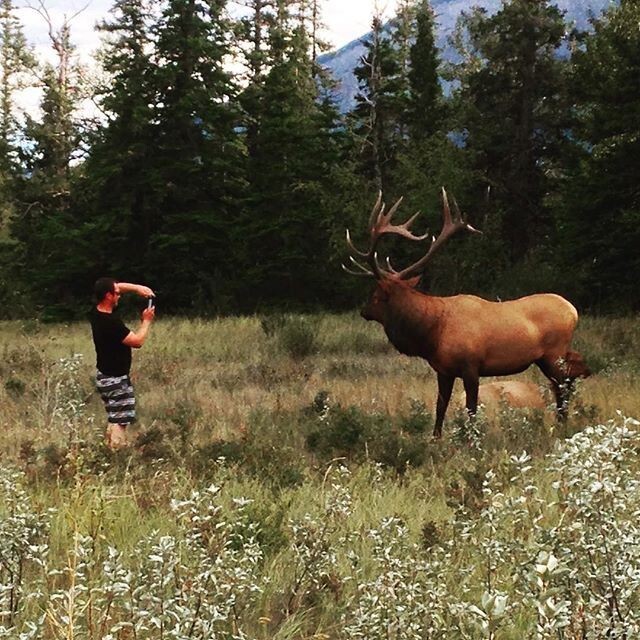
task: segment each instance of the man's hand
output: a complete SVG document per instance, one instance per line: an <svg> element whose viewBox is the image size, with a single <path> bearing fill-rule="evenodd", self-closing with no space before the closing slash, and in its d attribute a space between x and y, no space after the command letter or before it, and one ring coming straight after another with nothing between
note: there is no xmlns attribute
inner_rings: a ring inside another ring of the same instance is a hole
<svg viewBox="0 0 640 640"><path fill-rule="evenodd" d="M151 288L144 285L137 285L137 292L140 296L148 298L151 297L155 297L155 293L154 292Z"/></svg>
<svg viewBox="0 0 640 640"><path fill-rule="evenodd" d="M145 308L142 312L142 322L140 327L136 333L132 331L123 339L122 343L127 346L135 349L142 347L148 335L151 323L153 322L155 314L155 307Z"/></svg>
<svg viewBox="0 0 640 640"><path fill-rule="evenodd" d="M155 314L155 308L153 305L152 307L143 309L142 314L142 321L152 322L154 320Z"/></svg>

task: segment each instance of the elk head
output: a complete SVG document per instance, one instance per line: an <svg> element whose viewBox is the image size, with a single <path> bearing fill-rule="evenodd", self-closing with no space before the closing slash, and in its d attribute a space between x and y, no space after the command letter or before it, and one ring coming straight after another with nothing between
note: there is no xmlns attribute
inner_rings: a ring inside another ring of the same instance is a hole
<svg viewBox="0 0 640 640"><path fill-rule="evenodd" d="M454 198L452 214L445 189L442 187L443 209L443 226L437 238L428 233L417 236L411 230L411 226L419 214L415 214L404 223L396 225L391 223L392 218L402 202L401 197L386 214L381 192L370 214L368 227L370 238L370 243L367 251L361 251L354 246L348 228L346 233L348 246L350 251L349 260L359 270L355 271L342 264L343 269L354 275L375 277L377 285L361 313L366 320L375 320L386 326L390 305L390 298L397 293L398 289L414 289L420 278L421 273L436 251L451 237L463 229L476 233L481 233L464 220ZM401 236L414 241L421 241L431 238L428 250L420 259L400 271L396 271L387 257L385 266L381 265L378 258L376 247L380 239L386 234Z"/></svg>

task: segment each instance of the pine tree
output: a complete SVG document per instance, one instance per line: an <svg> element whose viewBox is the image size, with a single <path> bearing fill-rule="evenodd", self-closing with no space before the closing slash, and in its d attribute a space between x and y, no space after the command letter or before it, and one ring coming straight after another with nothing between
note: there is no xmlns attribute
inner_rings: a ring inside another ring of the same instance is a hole
<svg viewBox="0 0 640 640"><path fill-rule="evenodd" d="M350 116L351 129L359 147L363 174L374 183L375 189L385 193L392 190L392 174L395 168L397 152L402 143L402 129L400 125L404 108L404 96L402 90L404 83L398 56L388 30L383 24L380 16L374 16L372 23L372 29L364 44L366 51L354 72L359 84L360 91L356 96L356 104Z"/></svg>
<svg viewBox="0 0 640 640"><path fill-rule="evenodd" d="M408 195L409 205L424 209L437 211L440 188L445 184L450 189L460 186L459 181L452 178L452 163L459 163L461 155L448 138L448 128L444 118L444 103L439 74L439 54L435 44L433 14L428 0L421 0L418 4L404 10L412 22L402 30L408 32L408 63L403 74L407 83L405 107L403 118L406 134L404 144L398 156L397 168L394 174L394 181L400 191Z"/></svg>
<svg viewBox="0 0 640 640"><path fill-rule="evenodd" d="M428 137L437 131L441 125L443 116L442 91L439 75L439 54L435 43L434 32L434 20L433 11L428 0L420 0L415 13L415 39L411 45L409 54L410 66L408 73L408 78L410 85L409 124L412 138L416 140Z"/></svg>
<svg viewBox="0 0 640 640"><path fill-rule="evenodd" d="M331 223L335 214L334 185L330 183L334 168L338 161L337 140L341 135L336 129L337 113L328 101L318 101L320 87L313 58L313 43L308 30L309 23L299 6L289 0L277 0L269 32L268 72L260 89L260 101L254 114L259 114L256 142L249 156L250 197L247 203L247 217L243 226L248 282L251 286L251 294L246 296L254 308L266 304L293 302L305 304L327 299L330 282L326 274Z"/></svg>
<svg viewBox="0 0 640 640"><path fill-rule="evenodd" d="M594 31L574 53L574 70L571 94L574 99L573 113L577 116L572 128L572 155L567 162L569 169L562 188L562 197L558 206L561 217L561 239L565 273L571 275L575 293L583 305L599 310L604 307L624 310L640 308L640 259L638 249L640 241L640 192L638 188L638 174L640 170L640 87L637 80L640 74L640 8L636 2L623 1L619 7L611 7L605 15L594 24Z"/></svg>
<svg viewBox="0 0 640 640"><path fill-rule="evenodd" d="M512 263L523 260L552 230L552 223L544 201L549 187L549 175L556 169L567 123L566 94L566 62L559 55L566 28L561 12L546 0L505 0L500 10L490 17L481 8L463 16L457 43L464 59L455 74L461 85L459 99L463 109L459 129L466 132L466 147L475 155L476 167L492 185L492 205L503 214L503 236L507 246L508 259Z"/></svg>
<svg viewBox="0 0 640 640"><path fill-rule="evenodd" d="M416 19L417 7L414 0L402 0L399 4L395 15L390 22L391 38L392 46L397 59L397 77L395 83L395 87L398 116L398 141L400 150L409 137L409 127L411 96L411 85L410 76L412 65L411 54L416 38Z"/></svg>
<svg viewBox="0 0 640 640"><path fill-rule="evenodd" d="M270 68L268 39L270 26L273 20L273 3L269 0L250 0L244 5L249 10L248 15L242 17L237 26L237 40L236 45L240 53L240 60L244 65L246 70L242 78L246 86L239 95L239 103L242 109L243 127L245 131L245 139L248 155L250 159L256 156L260 122L262 118L261 111L265 78Z"/></svg>
<svg viewBox="0 0 640 640"><path fill-rule="evenodd" d="M404 105L403 120L406 137L398 153L396 167L393 173L393 182L398 193L404 195L404 207L410 211L421 210L420 223L434 232L441 226L441 190L443 186L464 205L472 186L472 175L470 171L468 153L449 137L451 124L446 117L446 104L441 87L439 52L435 42L435 29L433 11L428 0L420 0L400 8L408 24L398 31L405 31L408 44L405 69L407 98ZM466 291L475 286L467 271L468 258L478 259L477 244L472 250L468 248L472 243L462 239L453 244L447 254L439 258L422 276L419 287L426 290L445 293L458 292L463 281ZM393 250L400 259L409 259L409 252L417 252L417 247L407 247L406 243Z"/></svg>
<svg viewBox="0 0 640 640"><path fill-rule="evenodd" d="M15 92L24 85L25 75L34 65L34 58L26 42L21 25L16 15L12 0L0 0L0 234L5 235L7 224L14 210L15 186L19 150L17 142L18 127L14 97Z"/></svg>
<svg viewBox="0 0 640 640"><path fill-rule="evenodd" d="M26 155L27 176L21 189L22 209L15 214L11 226L12 233L21 245L23 275L38 298L45 303L61 304L71 296L72 283L65 277L69 261L73 261L71 246L76 228L70 210L72 183L72 160L78 145L78 128L74 117L80 80L73 58L74 47L72 43L69 23L65 21L58 31L50 29L52 45L58 57L57 65L46 64L42 75L43 95L41 103L42 118L38 121L28 118L26 133L31 142Z"/></svg>
<svg viewBox="0 0 640 640"><path fill-rule="evenodd" d="M24 37L22 27L15 13L12 0L0 0L0 310L1 317L8 317L17 312L24 300L17 277L19 273L16 269L18 247L10 234L10 224L18 209L17 204L19 182L22 168L19 162L19 128L14 97L15 92L23 86L29 73L35 67L35 61Z"/></svg>
<svg viewBox="0 0 640 640"><path fill-rule="evenodd" d="M97 26L105 37L100 59L108 80L98 89L96 99L105 118L93 135L89 155L83 167L83 178L77 199L77 215L81 220L88 255L82 256L89 281L106 274L132 281L148 279L149 242L159 216L157 191L160 180L155 160L156 155L154 126L157 101L157 92L153 76L155 44L151 30L155 5L143 0L117 0L111 10L112 18ZM96 242L97 238L109 238L109 242Z"/></svg>
<svg viewBox="0 0 640 640"><path fill-rule="evenodd" d="M168 0L158 25L157 64L155 75L158 91L158 101L155 152L160 182L157 186L160 218L152 236L150 247L154 278L168 297L167 303L178 307L221 308L233 289L232 279L237 272L230 260L232 235L239 211L239 200L244 189L243 146L238 130L239 116L235 107L237 90L224 61L230 50L231 25L226 17L224 0Z"/></svg>

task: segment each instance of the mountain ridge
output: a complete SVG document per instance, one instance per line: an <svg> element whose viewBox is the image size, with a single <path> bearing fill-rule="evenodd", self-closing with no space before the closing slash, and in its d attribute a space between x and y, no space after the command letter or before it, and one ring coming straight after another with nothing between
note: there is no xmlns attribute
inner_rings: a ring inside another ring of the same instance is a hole
<svg viewBox="0 0 640 640"><path fill-rule="evenodd" d="M337 84L334 93L338 107L342 113L349 112L355 103L355 97L358 92L358 84L353 72L365 50L364 43L372 32L368 32L332 52L326 53L318 57L318 63L328 71ZM473 7L483 7L490 15L497 12L502 4L502 0L480 0L470 5L468 0L432 0L431 5L434 11L436 28L435 41L443 61L454 61L455 52L448 42L449 36L453 33L458 16L465 10L469 10ZM607 7L618 3L613 0L558 0L552 4L565 13L565 19L579 29L588 29L590 18L600 16Z"/></svg>

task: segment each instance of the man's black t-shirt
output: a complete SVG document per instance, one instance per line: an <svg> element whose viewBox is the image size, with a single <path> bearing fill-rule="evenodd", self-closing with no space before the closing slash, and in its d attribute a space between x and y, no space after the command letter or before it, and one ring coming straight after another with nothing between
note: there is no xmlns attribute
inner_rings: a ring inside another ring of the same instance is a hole
<svg viewBox="0 0 640 640"><path fill-rule="evenodd" d="M130 332L120 318L111 313L106 313L99 311L94 307L90 313L90 318L94 343L97 357L97 370L106 375L113 376L128 375L131 367L131 348L121 342Z"/></svg>

